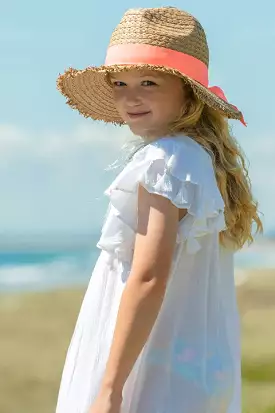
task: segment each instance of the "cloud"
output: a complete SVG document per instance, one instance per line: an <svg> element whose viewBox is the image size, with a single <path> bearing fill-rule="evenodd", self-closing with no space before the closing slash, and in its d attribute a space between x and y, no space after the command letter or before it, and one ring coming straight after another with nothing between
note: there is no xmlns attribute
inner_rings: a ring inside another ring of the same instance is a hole
<svg viewBox="0 0 275 413"><path fill-rule="evenodd" d="M52 161L64 153L67 155L74 154L76 150L81 152L82 151L90 150L105 149L105 154L110 154L110 151L117 153L127 139L131 135L126 128L120 128L110 125L98 125L100 124L89 125L80 123L69 133L59 133L50 130L46 131L41 131L37 137L33 132L23 130L14 125L6 124L0 125L0 158L3 162L7 157L10 162L19 158L24 159L35 157L48 159ZM106 144L109 150L106 153Z"/></svg>
<svg viewBox="0 0 275 413"><path fill-rule="evenodd" d="M106 210L108 199L104 196L103 192L118 171L106 171L109 165L121 156L124 143L134 138L128 129L94 123L89 125L84 121L79 123L68 133L58 133L54 130L42 131L37 135L33 132L21 129L15 125L5 124L0 125L0 180L1 200L0 233L13 233L64 232L87 233L99 230ZM265 214L264 221L267 230L275 229L274 218L275 186L274 182L275 170L274 156L275 152L275 141L272 132L258 139L252 138L242 140L241 144L250 163L249 170L253 187L253 191L260 204L260 210Z"/></svg>
<svg viewBox="0 0 275 413"><path fill-rule="evenodd" d="M115 172L105 172L108 165L120 157L122 146L131 135L127 129L95 124L91 125L85 125L80 123L69 133L64 134L51 131L46 131L36 134L21 129L14 125L0 124L0 177L1 199L0 232L5 233L60 232L65 231L88 232L100 226L107 200L103 193L104 189L110 182Z"/></svg>

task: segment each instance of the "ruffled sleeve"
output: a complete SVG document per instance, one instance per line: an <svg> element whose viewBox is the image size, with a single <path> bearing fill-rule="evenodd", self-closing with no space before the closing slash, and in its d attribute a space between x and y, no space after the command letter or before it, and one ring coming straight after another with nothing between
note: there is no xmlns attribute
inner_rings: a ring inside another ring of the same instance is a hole
<svg viewBox="0 0 275 413"><path fill-rule="evenodd" d="M104 193L110 197L110 201L121 221L135 232L137 220L137 191L139 182L148 191L169 198L173 204L179 208L187 209L188 213L179 223L177 242L186 242L187 252L196 253L200 248L199 238L208 233L218 232L225 229L224 212L224 203L218 188L210 155L197 143L190 138L184 136L163 138L145 146L136 153L131 161L117 177Z"/></svg>

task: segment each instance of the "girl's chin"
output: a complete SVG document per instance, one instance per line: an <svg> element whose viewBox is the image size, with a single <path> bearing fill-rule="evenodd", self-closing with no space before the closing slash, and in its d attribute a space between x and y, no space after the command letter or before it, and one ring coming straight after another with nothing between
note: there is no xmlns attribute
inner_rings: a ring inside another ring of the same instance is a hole
<svg viewBox="0 0 275 413"><path fill-rule="evenodd" d="M133 134L149 141L150 140L151 141L159 138L165 135L165 134L163 131L154 129L155 128L138 127L138 125L128 125L130 129Z"/></svg>

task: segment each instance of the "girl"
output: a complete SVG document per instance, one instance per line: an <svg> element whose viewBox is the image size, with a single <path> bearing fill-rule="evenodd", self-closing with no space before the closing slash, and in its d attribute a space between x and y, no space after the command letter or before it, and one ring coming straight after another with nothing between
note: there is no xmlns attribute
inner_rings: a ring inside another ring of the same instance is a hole
<svg viewBox="0 0 275 413"><path fill-rule="evenodd" d="M135 153L105 193L110 197L110 206L97 246L102 250L95 267L83 301L64 367L58 399L56 413L241 413L240 331L234 286L233 260L234 252L253 239L251 229L254 220L258 232L263 230L251 192L249 179L240 148L229 132L227 117L244 121L242 113L228 101L220 87L208 87L208 46L203 28L193 16L174 7L128 9L112 35L104 66L87 68L81 71L70 68L58 78L58 89L68 98L67 103L86 117L128 126L145 143Z"/></svg>

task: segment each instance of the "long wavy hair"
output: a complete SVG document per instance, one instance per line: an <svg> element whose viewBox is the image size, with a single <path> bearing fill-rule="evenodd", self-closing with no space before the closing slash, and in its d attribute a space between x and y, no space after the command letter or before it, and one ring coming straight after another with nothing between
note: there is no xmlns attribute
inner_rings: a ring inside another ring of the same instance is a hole
<svg viewBox="0 0 275 413"><path fill-rule="evenodd" d="M258 202L253 198L250 180L244 154L236 139L232 136L227 119L220 113L202 102L194 93L190 85L182 81L187 97L186 103L179 117L172 122L169 126L169 134L175 135L181 132L192 138L203 147L211 156L218 186L225 204L225 215L226 229L220 233L220 241L222 245L230 247L237 250L242 248L245 243L251 244L254 240L253 235L253 226L256 226L255 233L263 233L263 226L258 211ZM128 162L137 150L146 145L145 140L134 146L135 149L128 158Z"/></svg>

